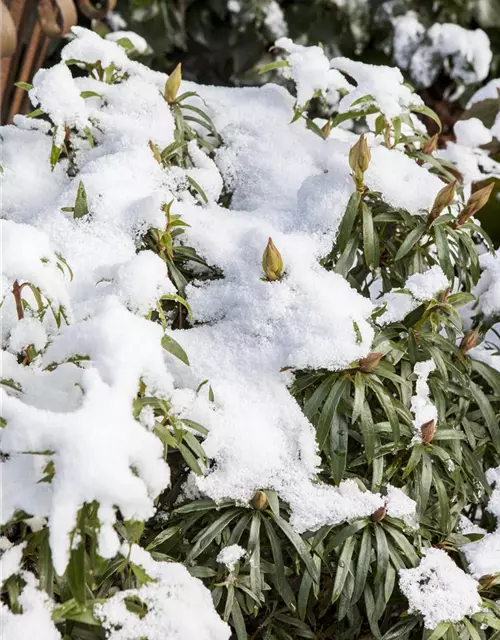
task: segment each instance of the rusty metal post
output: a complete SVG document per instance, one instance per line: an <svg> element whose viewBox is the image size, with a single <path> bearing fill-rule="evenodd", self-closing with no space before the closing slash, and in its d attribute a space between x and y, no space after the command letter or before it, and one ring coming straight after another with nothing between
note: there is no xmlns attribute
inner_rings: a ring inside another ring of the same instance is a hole
<svg viewBox="0 0 500 640"><path fill-rule="evenodd" d="M77 13L73 0L4 0L2 7L2 16L1 34L2 38L1 81L1 124L11 123L15 113L26 113L29 108L29 102L25 91L15 86L14 82L30 82L34 74L44 63L51 38L60 38L70 30L77 22Z"/></svg>

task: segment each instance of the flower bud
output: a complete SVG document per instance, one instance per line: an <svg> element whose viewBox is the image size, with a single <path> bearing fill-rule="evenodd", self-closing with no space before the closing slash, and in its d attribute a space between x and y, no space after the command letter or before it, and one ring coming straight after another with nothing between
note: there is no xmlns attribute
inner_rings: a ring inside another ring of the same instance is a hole
<svg viewBox="0 0 500 640"><path fill-rule="evenodd" d="M486 205L493 190L494 186L494 182L492 182L486 186L472 193L464 209L453 226L456 228L464 224L482 208Z"/></svg>
<svg viewBox="0 0 500 640"><path fill-rule="evenodd" d="M470 350L476 346L479 335L479 328L477 327L465 333L465 334L460 344L460 350L462 354L466 354Z"/></svg>
<svg viewBox="0 0 500 640"><path fill-rule="evenodd" d="M438 134L434 134L433 136L426 141L421 150L423 154L430 155L434 152L437 147L438 139Z"/></svg>
<svg viewBox="0 0 500 640"><path fill-rule="evenodd" d="M366 373L371 372L375 369L384 355L383 353L379 352L370 352L367 357L360 359L358 369L362 372Z"/></svg>
<svg viewBox="0 0 500 640"><path fill-rule="evenodd" d="M349 151L349 163L353 172L356 176L361 175L367 170L371 159L371 153L364 134L362 134L357 141Z"/></svg>
<svg viewBox="0 0 500 640"><path fill-rule="evenodd" d="M275 281L280 279L283 271L283 261L280 253L274 244L271 238L269 238L262 260L262 266L267 279L270 281Z"/></svg>
<svg viewBox="0 0 500 640"><path fill-rule="evenodd" d="M253 508L257 510L261 510L265 509L268 505L268 501L264 491L258 490L253 497L251 501Z"/></svg>
<svg viewBox="0 0 500 640"><path fill-rule="evenodd" d="M165 86L164 96L168 103L170 104L174 103L179 89L182 77L181 67L181 63L179 63L170 75L167 80Z"/></svg>
<svg viewBox="0 0 500 640"><path fill-rule="evenodd" d="M385 517L387 513L387 509L386 505L382 505L384 506L379 507L371 516L372 521L377 523L382 521Z"/></svg>
<svg viewBox="0 0 500 640"><path fill-rule="evenodd" d="M433 419L421 425L421 432L422 442L425 444L430 444L434 437L436 430L436 423L434 419Z"/></svg>
<svg viewBox="0 0 500 640"><path fill-rule="evenodd" d="M332 129L332 124L331 120L328 120L323 126L321 129L322 134L325 139L328 138L329 135Z"/></svg>
<svg viewBox="0 0 500 640"><path fill-rule="evenodd" d="M428 223L432 223L441 213L445 208L451 204L455 196L457 180L456 179L451 182L443 187L436 196L435 200L428 218Z"/></svg>

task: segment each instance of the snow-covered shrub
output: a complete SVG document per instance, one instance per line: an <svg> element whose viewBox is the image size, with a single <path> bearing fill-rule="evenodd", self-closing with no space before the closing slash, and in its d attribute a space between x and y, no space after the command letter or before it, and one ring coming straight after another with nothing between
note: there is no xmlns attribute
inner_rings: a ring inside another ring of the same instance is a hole
<svg viewBox="0 0 500 640"><path fill-rule="evenodd" d="M29 90L35 111L3 129L2 402L0 440L2 483L2 611L7 637L76 640L219 640L235 638L400 638L435 637L487 639L500 627L497 526L500 455L500 366L479 343L499 318L498 259L473 216L488 200L489 188L469 195L429 149L430 141L415 113L437 118L405 84L399 70L363 64L279 39L283 71L296 86L296 96L276 85L238 89L202 86L182 81L179 66L168 78L128 58L124 46L77 27L59 65L39 72ZM350 119L370 130L361 137L340 126ZM312 118L315 101L328 104L329 119Z"/></svg>

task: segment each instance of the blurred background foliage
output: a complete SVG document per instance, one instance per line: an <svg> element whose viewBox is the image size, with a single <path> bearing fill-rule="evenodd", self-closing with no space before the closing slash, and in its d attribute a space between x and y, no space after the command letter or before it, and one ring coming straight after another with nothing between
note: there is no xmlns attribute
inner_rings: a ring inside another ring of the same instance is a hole
<svg viewBox="0 0 500 640"><path fill-rule="evenodd" d="M285 35L302 44L322 44L331 55L342 55L371 63L390 64L392 59L392 26L391 19L412 10L419 14L422 24L429 26L435 23L452 22L469 29L482 28L489 36L495 55L491 69L492 77L498 72L500 52L500 2L495 0L349 0L118 0L117 11L131 29L146 38L153 50L149 63L153 68L169 72L177 62L182 62L184 78L199 82L220 85L237 85L262 82L256 72L256 66L272 59L269 49L278 37Z"/></svg>

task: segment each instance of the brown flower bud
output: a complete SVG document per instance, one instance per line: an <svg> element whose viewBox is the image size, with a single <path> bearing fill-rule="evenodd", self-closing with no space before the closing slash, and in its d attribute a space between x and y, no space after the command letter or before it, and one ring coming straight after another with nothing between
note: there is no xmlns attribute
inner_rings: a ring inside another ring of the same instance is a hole
<svg viewBox="0 0 500 640"><path fill-rule="evenodd" d="M445 303L449 296L451 292L451 290L452 289L448 288L440 294L440 301L441 303Z"/></svg>
<svg viewBox="0 0 500 640"><path fill-rule="evenodd" d="M269 238L262 260L262 266L267 279L270 281L275 281L280 279L283 271L283 261L280 253L274 244L271 238Z"/></svg>
<svg viewBox="0 0 500 640"><path fill-rule="evenodd" d="M476 346L479 335L479 328L477 327L465 333L460 344L460 350L462 354L466 354L470 350Z"/></svg>
<svg viewBox="0 0 500 640"><path fill-rule="evenodd" d="M372 521L377 523L382 521L385 517L387 513L387 509L386 505L382 505L384 506L379 507L371 516Z"/></svg>
<svg viewBox="0 0 500 640"><path fill-rule="evenodd" d="M457 180L456 179L451 182L443 187L437 194L433 205L430 213L428 217L428 224L432 223L441 213L445 208L451 204L454 198L456 189Z"/></svg>
<svg viewBox="0 0 500 640"><path fill-rule="evenodd" d="M257 510L261 510L265 509L268 505L268 501L264 491L258 490L253 497L251 501L253 508Z"/></svg>
<svg viewBox="0 0 500 640"><path fill-rule="evenodd" d="M434 418L421 426L421 432L422 442L425 444L430 444L434 437L436 430L436 424Z"/></svg>
<svg viewBox="0 0 500 640"><path fill-rule="evenodd" d="M370 352L367 357L360 359L358 369L362 372L366 373L371 372L375 369L384 355L383 353L379 352Z"/></svg>
<svg viewBox="0 0 500 640"><path fill-rule="evenodd" d="M364 134L362 134L357 141L349 151L349 163L352 170L356 177L361 176L362 178L363 173L367 170L371 159L371 153Z"/></svg>
<svg viewBox="0 0 500 640"><path fill-rule="evenodd" d="M486 205L493 190L494 186L494 181L487 185L487 186L472 193L464 209L455 222L454 227L456 228L464 224L482 208Z"/></svg>
<svg viewBox="0 0 500 640"><path fill-rule="evenodd" d="M437 147L438 140L439 134L435 134L427 140L423 146L421 150L423 154L430 155L434 152Z"/></svg>
<svg viewBox="0 0 500 640"><path fill-rule="evenodd" d="M328 138L329 135L332 129L332 125L331 120L328 120L323 126L321 129L322 134L325 139Z"/></svg>
<svg viewBox="0 0 500 640"><path fill-rule="evenodd" d="M164 96L168 103L171 104L175 102L182 78L181 63L179 63L170 75L167 80L165 85Z"/></svg>

